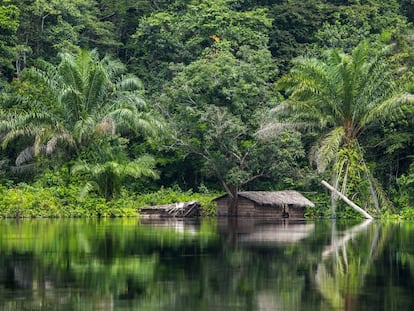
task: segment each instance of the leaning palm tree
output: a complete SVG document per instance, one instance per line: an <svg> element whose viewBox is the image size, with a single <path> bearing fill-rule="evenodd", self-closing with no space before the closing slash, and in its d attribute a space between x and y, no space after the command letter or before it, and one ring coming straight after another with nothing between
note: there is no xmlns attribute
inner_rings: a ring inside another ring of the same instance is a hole
<svg viewBox="0 0 414 311"><path fill-rule="evenodd" d="M60 54L61 60L60 65L43 64L42 69L32 69L26 73L32 79L45 86L48 92L52 97L52 105L46 107L43 102L33 103L31 109L22 111L18 109L4 113L0 121L0 130L2 134L2 146L6 147L11 142L22 136L32 138L32 144L22 151L16 160L16 164L22 164L41 152L51 154L60 143L64 143L76 153L81 147L88 146L90 142L98 137L122 132L126 130L131 130L140 135L152 135L158 133L162 128L162 122L156 116L144 100L142 94L142 85L139 79L131 75L124 75L125 67L119 62L106 57L100 59L95 51L81 51L78 55Z"/></svg>
<svg viewBox="0 0 414 311"><path fill-rule="evenodd" d="M338 50L328 50L321 59L303 57L296 59L293 67L290 72L277 83L279 89L284 90L288 96L287 100L273 109L273 118L263 126L259 133L263 135L273 134L287 127L318 128L321 132L321 137L315 145L312 151L312 158L316 164L319 172L323 172L328 168L332 168L332 177L336 188L344 193L347 189L350 179L367 175L368 185L376 205L378 205L378 191L374 191L377 185L364 161L364 150L360 143L361 134L378 120L382 120L399 111L402 106L414 100L412 95L403 93L395 82L385 56L390 51L390 47L380 50L375 50L366 42L362 42L353 51L351 55L345 54Z"/></svg>

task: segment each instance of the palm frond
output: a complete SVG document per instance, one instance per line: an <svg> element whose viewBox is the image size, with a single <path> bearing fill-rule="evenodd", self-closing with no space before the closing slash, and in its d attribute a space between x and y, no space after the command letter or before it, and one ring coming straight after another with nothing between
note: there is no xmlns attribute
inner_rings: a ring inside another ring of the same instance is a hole
<svg viewBox="0 0 414 311"><path fill-rule="evenodd" d="M115 84L115 91L118 92L126 92L124 91L130 92L141 91L144 89L143 84L141 80L135 76L131 75L126 75L128 76L122 76L120 80Z"/></svg>
<svg viewBox="0 0 414 311"><path fill-rule="evenodd" d="M34 159L35 155L34 148L35 147L31 146L24 149L24 150L20 152L15 161L16 166L20 166L24 163L28 162Z"/></svg>
<svg viewBox="0 0 414 311"><path fill-rule="evenodd" d="M77 89L70 86L66 86L60 90L59 100L62 104L63 111L62 111L65 116L70 122L74 122L81 117L83 111L85 111L84 105L85 101L84 100L83 95L80 90Z"/></svg>
<svg viewBox="0 0 414 311"><path fill-rule="evenodd" d="M111 106L114 109L126 108L127 107L132 110L148 111L149 107L148 105L141 93L135 92L124 91L120 92L118 91L111 94L110 101Z"/></svg>
<svg viewBox="0 0 414 311"><path fill-rule="evenodd" d="M96 121L92 116L88 116L84 119L81 119L76 122L73 129L73 136L75 140L77 143L82 144L83 141L95 131L96 125Z"/></svg>
<svg viewBox="0 0 414 311"><path fill-rule="evenodd" d="M319 172L324 172L328 166L335 158L343 142L345 136L345 132L343 127L337 127L329 132L323 139L320 144L319 148L315 149L315 152L313 156L313 160L316 164Z"/></svg>
<svg viewBox="0 0 414 311"><path fill-rule="evenodd" d="M290 96L289 99L289 104L302 110L308 110L308 114L310 115L319 110L325 112L322 114L332 114L339 118L342 114L341 105L337 105L341 102L340 89L337 87L340 85L338 76L333 69L321 60L315 59L301 58L292 69L290 74L284 77L277 82L277 87L286 89ZM304 105L305 101L308 104Z"/></svg>
<svg viewBox="0 0 414 311"><path fill-rule="evenodd" d="M82 198L86 196L87 194L93 190L97 189L98 187L96 183L97 182L89 181L91 182L86 182L82 188L81 189L80 194L79 192L79 197Z"/></svg>
<svg viewBox="0 0 414 311"><path fill-rule="evenodd" d="M38 166L38 164L36 163L32 163L30 164L24 164L16 166L11 166L10 169L12 173L17 174L26 174L29 172L33 172Z"/></svg>
<svg viewBox="0 0 414 311"><path fill-rule="evenodd" d="M46 155L50 155L51 154L55 151L59 141L67 143L70 147L74 147L75 146L75 142L72 136L67 133L58 133L60 134L52 135L54 136L50 139L49 140L46 145Z"/></svg>
<svg viewBox="0 0 414 311"><path fill-rule="evenodd" d="M374 193L372 195L376 197L378 199L379 207L381 207L386 210L391 210L394 208L393 203L389 200L387 195L384 189L378 181L367 168L367 176L369 180L370 184L370 191Z"/></svg>
<svg viewBox="0 0 414 311"><path fill-rule="evenodd" d="M142 134L153 137L160 135L165 134L165 130L166 128L165 124L163 120L157 118L154 114L148 113L144 113L137 116L132 120L131 127L136 133Z"/></svg>
<svg viewBox="0 0 414 311"><path fill-rule="evenodd" d="M34 128L29 126L26 126L19 128L12 130L11 130L4 135L2 142L2 147L5 148L9 145L9 143L19 137L35 137L39 130L39 128Z"/></svg>
<svg viewBox="0 0 414 311"><path fill-rule="evenodd" d="M158 173L155 170L155 159L152 157L148 155L144 155L137 159L126 164L124 168L124 172L125 174L135 178L146 177L150 177L155 179L159 177Z"/></svg>
<svg viewBox="0 0 414 311"><path fill-rule="evenodd" d="M97 106L101 105L104 101L105 93L107 95L110 82L104 70L99 65L92 70L88 74L86 83L85 88L85 95L84 93L85 101L85 111L89 111L98 110Z"/></svg>
<svg viewBox="0 0 414 311"><path fill-rule="evenodd" d="M69 54L62 54L62 60L58 67L59 74L62 78L66 86L72 88L76 90L84 90L84 81L81 70L85 69L76 65L76 59Z"/></svg>
<svg viewBox="0 0 414 311"><path fill-rule="evenodd" d="M300 122L302 123L296 122L280 122L274 121L261 125L260 129L255 133L256 136L265 139L271 139L278 135L285 130L291 129L298 130L305 129L312 125L308 124L310 123Z"/></svg>
<svg viewBox="0 0 414 311"><path fill-rule="evenodd" d="M42 69L44 70L42 70L35 68L31 68L27 70L26 74L28 78L39 80L46 84L52 92L51 91L52 95L54 90L58 90L61 84L61 80L59 75L58 72L55 67L50 64L49 64Z"/></svg>
<svg viewBox="0 0 414 311"><path fill-rule="evenodd" d="M71 168L71 173L75 175L77 174L84 173L89 173L91 170L91 166L86 163L87 162L82 161L78 161L78 162L74 164Z"/></svg>
<svg viewBox="0 0 414 311"><path fill-rule="evenodd" d="M107 74L109 80L113 80L125 71L125 65L121 62L119 60L115 60L110 57L111 56L106 55L100 62L100 65L104 67Z"/></svg>
<svg viewBox="0 0 414 311"><path fill-rule="evenodd" d="M390 117L395 116L401 115L401 108L405 105L414 103L414 94L398 94L386 100L377 106L371 109L364 117L361 121L361 125L366 126L371 123L377 120L383 120Z"/></svg>

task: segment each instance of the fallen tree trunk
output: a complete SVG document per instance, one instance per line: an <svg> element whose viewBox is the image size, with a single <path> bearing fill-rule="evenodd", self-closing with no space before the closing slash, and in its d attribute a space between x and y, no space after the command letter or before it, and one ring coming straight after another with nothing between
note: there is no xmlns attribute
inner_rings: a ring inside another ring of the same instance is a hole
<svg viewBox="0 0 414 311"><path fill-rule="evenodd" d="M367 219L373 219L373 217L368 213L360 207L350 200L340 192L328 183L326 181L322 180L321 183L332 192L333 192L341 198L341 199L355 210L360 213Z"/></svg>

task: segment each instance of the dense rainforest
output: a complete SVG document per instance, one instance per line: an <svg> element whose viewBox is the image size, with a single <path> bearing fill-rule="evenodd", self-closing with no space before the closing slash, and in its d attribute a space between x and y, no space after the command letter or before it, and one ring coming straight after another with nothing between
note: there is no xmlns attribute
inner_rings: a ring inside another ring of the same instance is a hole
<svg viewBox="0 0 414 311"><path fill-rule="evenodd" d="M188 0L1 0L0 13L0 216L113 216L133 214L136 207L194 197L206 203L207 209L214 209L207 203L217 194L226 192L232 195L241 190L272 190L295 189L304 193L318 205L309 215L330 216L333 201L320 182L325 179L363 208L377 215L400 215L406 218L414 217L414 27L414 0L274 0L206 0L202 1ZM353 212L339 202L337 212L340 217L352 216Z"/></svg>

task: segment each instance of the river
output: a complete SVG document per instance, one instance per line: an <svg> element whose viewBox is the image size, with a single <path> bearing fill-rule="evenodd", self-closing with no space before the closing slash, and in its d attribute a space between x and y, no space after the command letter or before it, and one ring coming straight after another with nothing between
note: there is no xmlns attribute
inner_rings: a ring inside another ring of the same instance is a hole
<svg viewBox="0 0 414 311"><path fill-rule="evenodd" d="M276 221L253 219L207 219L187 221L170 219L163 221L127 218L123 219L64 219L0 220L0 310L242 310L412 310L414 301L414 222L382 222L376 221L344 222L328 220L295 221L291 220Z"/></svg>

